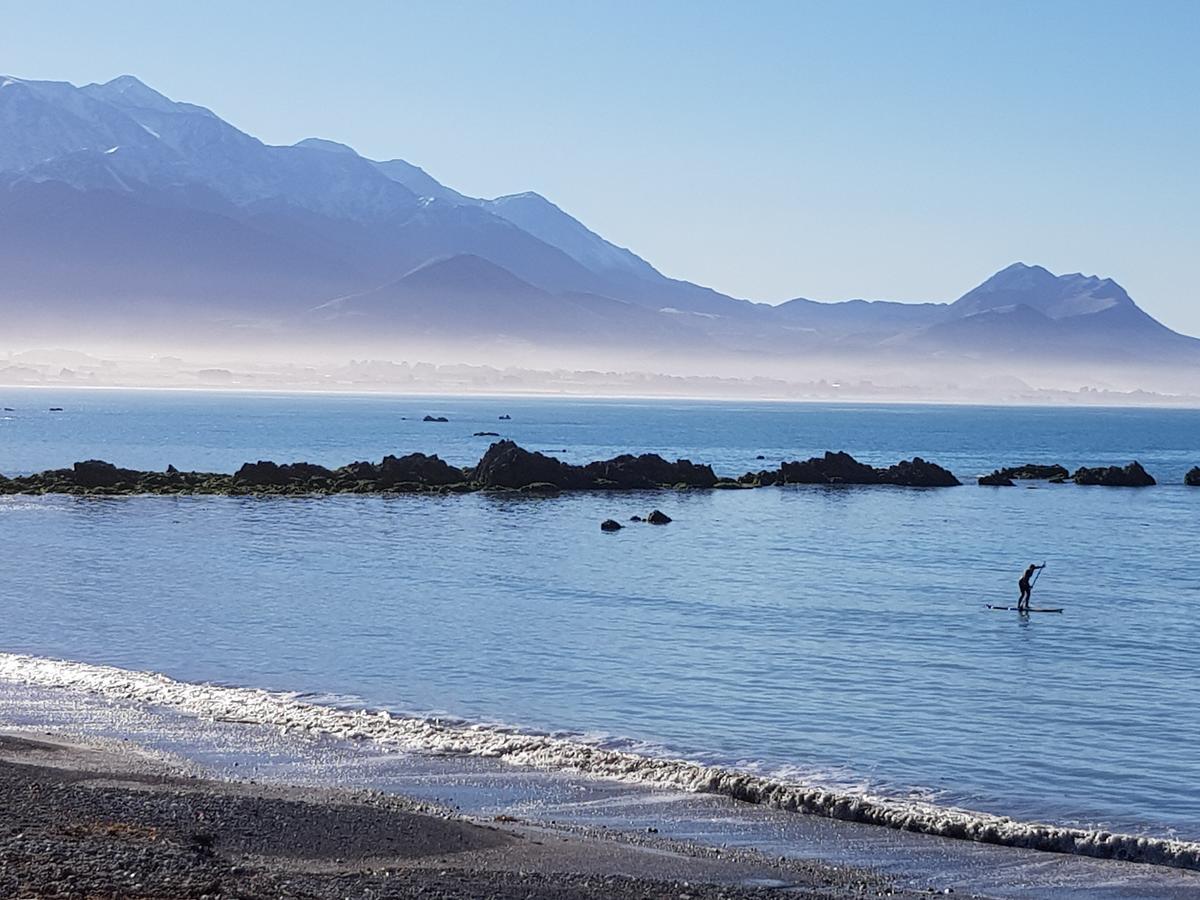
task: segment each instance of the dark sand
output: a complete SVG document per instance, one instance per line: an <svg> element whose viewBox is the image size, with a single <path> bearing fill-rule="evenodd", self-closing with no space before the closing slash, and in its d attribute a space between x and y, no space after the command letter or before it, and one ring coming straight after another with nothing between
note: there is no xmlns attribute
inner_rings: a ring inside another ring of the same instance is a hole
<svg viewBox="0 0 1200 900"><path fill-rule="evenodd" d="M885 879L865 871L801 861L780 862L749 851L723 851L665 841L563 831L515 822L472 822L422 803L379 793L279 787L185 777L147 758L74 743L0 735L0 897L159 898L361 897L488 898L740 898L786 895L807 898L902 896Z"/></svg>

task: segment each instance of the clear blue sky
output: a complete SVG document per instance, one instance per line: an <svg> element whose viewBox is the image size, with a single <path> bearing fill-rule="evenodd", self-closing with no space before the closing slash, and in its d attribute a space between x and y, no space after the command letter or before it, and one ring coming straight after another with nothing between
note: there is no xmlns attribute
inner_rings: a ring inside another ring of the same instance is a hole
<svg viewBox="0 0 1200 900"><path fill-rule="evenodd" d="M666 272L753 299L818 298L951 299L1013 260L1115 277L1150 311L1177 329L1200 330L1200 2L973 2L505 2L128 2L0 2L0 72L86 84L129 72L176 99L198 102L269 143L289 143L311 135L340 140L375 158L404 157L460 191L485 196L537 189L615 243L627 245Z"/></svg>

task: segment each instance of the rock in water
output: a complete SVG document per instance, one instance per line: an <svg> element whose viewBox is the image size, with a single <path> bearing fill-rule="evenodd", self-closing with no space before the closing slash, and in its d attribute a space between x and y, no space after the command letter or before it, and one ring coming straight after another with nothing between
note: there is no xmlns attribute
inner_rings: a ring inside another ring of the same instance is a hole
<svg viewBox="0 0 1200 900"><path fill-rule="evenodd" d="M997 470L989 474L978 478L978 484L982 486L1014 486L1014 481L1001 470Z"/></svg>
<svg viewBox="0 0 1200 900"><path fill-rule="evenodd" d="M910 461L902 461L880 472L880 482L887 484L916 487L940 487L957 486L962 483L948 470L934 463L926 461L919 457L915 457Z"/></svg>
<svg viewBox="0 0 1200 900"><path fill-rule="evenodd" d="M1184 484L1188 486L1200 486L1200 466L1192 468L1185 476Z"/></svg>
<svg viewBox="0 0 1200 900"><path fill-rule="evenodd" d="M305 462L279 465L273 462L260 460L254 463L246 463L235 473L234 480L243 484L257 486L280 486L300 484L316 479L324 480L332 477L334 473L325 467Z"/></svg>
<svg viewBox="0 0 1200 900"><path fill-rule="evenodd" d="M437 417L430 415L425 415L422 421L424 422L445 423L449 421L447 417L443 417L441 416Z"/></svg>
<svg viewBox="0 0 1200 900"><path fill-rule="evenodd" d="M112 487L118 484L135 484L142 474L138 471L119 468L113 464L102 460L88 460L74 463L71 473L71 480L80 487L88 488L103 487Z"/></svg>
<svg viewBox="0 0 1200 900"><path fill-rule="evenodd" d="M816 457L800 462L785 462L780 465L780 476L783 484L846 484L861 485L876 484L880 482L879 471L870 466L860 463L849 454L843 451L836 452L826 451L823 457Z"/></svg>
<svg viewBox="0 0 1200 900"><path fill-rule="evenodd" d="M1123 487L1142 487L1156 485L1155 479L1145 471L1139 462L1134 461L1123 467L1112 466L1091 468L1081 467L1072 476L1076 484L1083 485L1118 486Z"/></svg>
<svg viewBox="0 0 1200 900"><path fill-rule="evenodd" d="M601 530L605 532L614 532L622 529L623 527L620 523L612 519L605 519L600 526Z"/></svg>
<svg viewBox="0 0 1200 900"><path fill-rule="evenodd" d="M560 489L581 489L589 486L588 481L581 470L548 456L522 448L512 441L504 440L493 443L488 449L473 470L473 481L485 487L519 488L532 483L545 483L552 484Z"/></svg>
<svg viewBox="0 0 1200 900"><path fill-rule="evenodd" d="M398 458L391 455L384 457L378 468L378 481L385 486L406 483L425 485L447 485L461 483L466 479L461 469L450 466L436 455L428 456L423 453L414 453Z"/></svg>
<svg viewBox="0 0 1200 900"><path fill-rule="evenodd" d="M711 488L718 480L711 467L705 464L694 464L689 460L681 459L672 463L655 454L644 454L637 456L623 454L612 459L589 463L582 467L582 472L598 487L609 487L625 489L651 489L666 486L681 486L703 488Z"/></svg>
<svg viewBox="0 0 1200 900"><path fill-rule="evenodd" d="M1057 478L1067 479L1070 474L1066 468L1057 464L1048 465L1032 464L1027 464L1017 467L1009 467L998 470L999 474L1009 479L1026 480L1049 480Z"/></svg>
<svg viewBox="0 0 1200 900"><path fill-rule="evenodd" d="M645 520L650 524L659 525L669 524L672 520L671 518L657 509L654 509Z"/></svg>

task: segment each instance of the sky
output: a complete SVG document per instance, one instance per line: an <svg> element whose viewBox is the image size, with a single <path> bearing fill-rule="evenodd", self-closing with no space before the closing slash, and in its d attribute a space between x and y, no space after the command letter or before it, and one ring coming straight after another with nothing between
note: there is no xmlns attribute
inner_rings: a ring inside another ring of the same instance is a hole
<svg viewBox="0 0 1200 900"><path fill-rule="evenodd" d="M1200 335L1200 52L1200 2L1108 2L1104 0L845 2L479 2L154 2L57 0L53 5L0 0L0 74L86 83L130 73L174 99L196 102L271 144L317 136L340 141L375 159L404 158L461 192L483 197L536 189L605 237L638 253L666 273L748 298L952 300L1013 260L1115 278L1147 310L1174 328Z"/></svg>

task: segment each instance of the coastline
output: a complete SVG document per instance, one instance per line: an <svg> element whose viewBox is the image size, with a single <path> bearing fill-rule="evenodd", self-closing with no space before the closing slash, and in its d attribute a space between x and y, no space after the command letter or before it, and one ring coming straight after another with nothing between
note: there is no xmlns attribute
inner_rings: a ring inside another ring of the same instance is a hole
<svg viewBox="0 0 1200 900"><path fill-rule="evenodd" d="M486 896L498 898L625 897L759 898L784 890L801 898L908 896L871 872L807 862L772 860L748 851L720 853L676 842L648 841L640 844L596 833L582 834L512 821L476 821L407 797L372 792L222 781L188 774L136 752L52 737L33 738L0 732L0 892L7 896L104 896L178 898L201 896L341 898L350 895L441 898Z"/></svg>
<svg viewBox="0 0 1200 900"><path fill-rule="evenodd" d="M772 851L859 868L880 866L923 884L953 875L990 888L1015 865L1052 872L1056 878L1093 884L1151 883L1200 889L1194 858L1200 846L1174 840L1026 823L999 816L803 787L733 770L603 748L560 737L327 705L303 697L255 689L179 682L159 674L3 653L0 657L0 725L39 733L45 727L74 728L91 719L91 732L197 763L203 770L241 779L250 764L259 780L290 783L370 785L476 812L512 814L541 806L543 812L529 818L560 827L564 822L672 834L666 824L679 817L675 837L707 834L707 842L728 846L727 837L754 835L753 848L765 839ZM721 825L743 816L750 827ZM794 832L782 845L771 835ZM700 806L699 819L691 819L690 803ZM602 812L615 801L618 815ZM571 796L570 803L542 799Z"/></svg>

